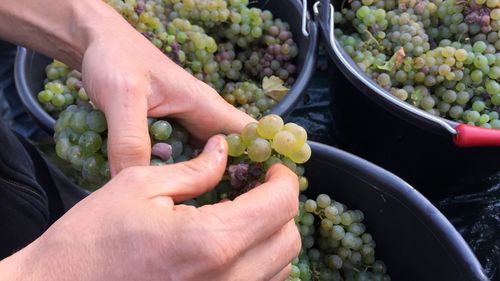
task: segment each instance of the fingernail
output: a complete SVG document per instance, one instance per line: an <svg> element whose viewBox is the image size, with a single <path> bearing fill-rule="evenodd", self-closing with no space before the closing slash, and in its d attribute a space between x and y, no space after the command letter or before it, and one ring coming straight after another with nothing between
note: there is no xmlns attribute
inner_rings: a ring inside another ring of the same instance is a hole
<svg viewBox="0 0 500 281"><path fill-rule="evenodd" d="M208 152L210 153L215 152L223 154L225 150L224 141L223 143L224 138L220 135L217 135L210 138L204 148L204 152Z"/></svg>

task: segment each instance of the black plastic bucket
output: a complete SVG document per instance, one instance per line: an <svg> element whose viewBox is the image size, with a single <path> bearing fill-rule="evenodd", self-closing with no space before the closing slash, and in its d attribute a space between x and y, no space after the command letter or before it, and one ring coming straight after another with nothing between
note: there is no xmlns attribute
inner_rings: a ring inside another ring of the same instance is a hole
<svg viewBox="0 0 500 281"><path fill-rule="evenodd" d="M360 70L346 53L337 41L331 42L329 9L323 9L329 5L329 1L324 1L315 5L315 13L321 26L323 40L336 67L331 78L331 87L334 127L338 135L336 139L339 147L357 155L390 171L402 178L427 196L440 195L465 189L500 170L500 148L489 146L465 147L457 145L456 128L458 123L431 115L395 98L377 85ZM485 129L468 126L466 127L495 135L500 130Z"/></svg>
<svg viewBox="0 0 500 281"><path fill-rule="evenodd" d="M330 89L332 99L331 106L333 114L333 126L338 134L335 138L338 146L342 149L357 155L386 169L402 178L428 197L439 196L452 193L471 188L481 180L500 171L500 147L457 147L452 140L427 130L423 130L415 124L404 119L399 118L391 112L387 111L358 92L357 88L344 78L340 70L334 69Z"/></svg>
<svg viewBox="0 0 500 281"><path fill-rule="evenodd" d="M267 1L261 0L257 6L272 11L275 16L289 23L293 34L293 38L297 44L299 49L299 54L297 60L298 74L295 83L283 100L278 103L269 113L286 117L301 100L315 68L318 31L316 23L310 19L309 15L302 7L301 3L295 0L279 1ZM43 89L43 81L45 77L45 67L51 62L50 58L44 56L23 48L19 48L15 64L15 77L16 85L24 105L28 111L47 133L53 134L54 118L44 111L37 99L37 93Z"/></svg>
<svg viewBox="0 0 500 281"><path fill-rule="evenodd" d="M383 260L387 264L388 273L393 280L418 281L441 281L445 280L462 281L469 281L488 280L475 256L467 244L446 218L425 198L416 190L401 179L387 171L349 153L324 145L311 142L312 157L306 166L306 175L310 181L310 189L306 194L312 197L320 193L327 193L334 199L345 204L351 209L358 209L364 212L367 231L372 234L376 242L376 248L377 258Z"/></svg>

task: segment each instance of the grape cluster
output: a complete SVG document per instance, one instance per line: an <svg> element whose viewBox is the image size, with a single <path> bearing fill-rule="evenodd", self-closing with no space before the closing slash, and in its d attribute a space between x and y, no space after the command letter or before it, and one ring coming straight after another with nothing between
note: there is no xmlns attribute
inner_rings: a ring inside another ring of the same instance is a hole
<svg viewBox="0 0 500 281"><path fill-rule="evenodd" d="M277 160L275 155L281 155L284 159L289 160L299 164L305 163L311 156L311 150L307 142L307 134L305 129L294 123L290 123L284 124L283 120L277 115L269 115L264 117L257 123L250 123L245 127L240 135L236 134L232 134L227 137L229 148L229 156L236 157L242 156L246 151L246 156L252 161L257 163L274 162Z"/></svg>
<svg viewBox="0 0 500 281"><path fill-rule="evenodd" d="M240 82L236 83L227 83L223 91L223 98L229 103L237 107L244 112L253 117L256 118L262 113L266 113L267 112L276 105L276 101L274 99L267 97L262 89L258 87L255 83L249 82Z"/></svg>
<svg viewBox="0 0 500 281"><path fill-rule="evenodd" d="M346 205L334 200L326 194L319 194L315 200L309 199L304 195L300 195L299 213L295 220L302 239L302 247L300 255L292 262L292 271L288 281L310 280L377 281L390 281L391 279L386 273L386 267L383 262L375 259L375 248L376 244L371 234L366 231L366 227L363 223L364 215L360 210L348 210Z"/></svg>
<svg viewBox="0 0 500 281"><path fill-rule="evenodd" d="M73 168L81 173L81 177L85 186L91 186L103 184L109 180L110 176L107 149L107 124L104 114L100 111L92 107L91 103L83 103L79 105L71 105L61 112L55 126L55 132L54 137L56 154L62 159L70 163ZM149 128L152 144L152 154L151 165L163 165L188 160L192 158L195 153L194 148L188 144L189 136L185 130L166 120L148 119Z"/></svg>
<svg viewBox="0 0 500 281"><path fill-rule="evenodd" d="M71 70L64 64L55 60L46 67L45 71L47 78L44 85L44 89L38 93L37 97L39 102L43 105L44 110L55 115L59 114L63 110L70 105L81 102L87 102L89 99L82 85L81 77L81 73L75 70Z"/></svg>
<svg viewBox="0 0 500 281"><path fill-rule="evenodd" d="M500 2L496 0L474 0L470 1L452 0L414 0L394 1L354 0L333 15L337 26L335 35L356 64L378 84L396 97L422 109L431 114L471 125L500 129L499 115L500 111Z"/></svg>
<svg viewBox="0 0 500 281"><path fill-rule="evenodd" d="M207 28L212 28L216 26L216 24L226 22L230 14L227 1L223 0L164 0L164 3L168 6L173 8L171 18L178 17L186 19L194 23Z"/></svg>
<svg viewBox="0 0 500 281"><path fill-rule="evenodd" d="M283 120L278 115L267 115L260 119L259 122L249 123L240 134L231 134L226 136L226 140L228 144L228 164L223 179L215 189L197 198L192 204L197 206L216 203L223 199L232 199L264 182L266 171L274 164L279 163L284 165L297 174L298 178L300 191L306 191L309 185L307 178L303 175L305 171L302 165L311 157L311 150L307 142L307 133L305 129L294 123L290 123L284 124Z"/></svg>

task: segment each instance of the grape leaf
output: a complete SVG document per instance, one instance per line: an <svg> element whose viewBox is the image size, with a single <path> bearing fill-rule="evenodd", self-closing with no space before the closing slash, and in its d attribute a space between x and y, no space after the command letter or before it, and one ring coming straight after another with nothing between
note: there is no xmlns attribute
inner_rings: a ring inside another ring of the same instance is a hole
<svg viewBox="0 0 500 281"><path fill-rule="evenodd" d="M404 48L400 48L397 52L395 52L393 56L386 62L382 65L376 64L373 66L379 70L392 71L397 69L402 63L405 56Z"/></svg>
<svg viewBox="0 0 500 281"><path fill-rule="evenodd" d="M288 88L284 86L284 81L279 78L280 77L274 76L270 76L272 77L265 77L263 78L262 87L264 91L265 94L269 97L278 102L282 100L284 96L288 93L289 89Z"/></svg>

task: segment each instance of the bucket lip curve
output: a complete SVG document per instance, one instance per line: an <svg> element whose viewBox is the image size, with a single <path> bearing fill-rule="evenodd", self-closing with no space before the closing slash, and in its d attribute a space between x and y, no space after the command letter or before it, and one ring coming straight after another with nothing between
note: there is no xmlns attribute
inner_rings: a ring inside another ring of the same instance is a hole
<svg viewBox="0 0 500 281"><path fill-rule="evenodd" d="M304 62L297 76L295 81L287 95L274 107L267 113L262 115L277 114L284 118L285 118L289 115L304 96L306 92L306 88L312 76L316 66L317 54L316 50L318 44L319 28L312 15L308 11L306 17L308 19L308 23L306 25L309 33L307 37L307 46L301 46L306 49L306 52ZM293 6L297 13L302 15L302 9L303 1L291 0L285 2ZM302 32L292 34L296 37L306 37ZM270 1L266 1L264 5L265 5Z"/></svg>
<svg viewBox="0 0 500 281"><path fill-rule="evenodd" d="M398 99L392 95L386 90L382 88L363 72L345 52L343 48L336 39L333 47L329 39L331 30L328 18L323 18L319 15L317 18L329 56L334 60L338 68L347 76L349 80L357 80L352 82L360 92L363 92L363 87L367 88L371 91L376 93L376 97L362 93L372 99L377 99L403 110L407 114L414 117L416 119L425 119L437 125L450 134L456 137L457 133L455 128L461 123L441 117L435 116L405 102ZM322 6L326 3L330 3L330 0L321 0L317 2ZM323 11L328 9L321 7ZM330 14L326 12L322 14Z"/></svg>
<svg viewBox="0 0 500 281"><path fill-rule="evenodd" d="M317 52L316 52L318 41L318 25L313 21L309 21L308 25L309 37L309 44L303 47L308 49L303 64L294 84L290 89L289 93L272 109L264 115L273 114L277 114L284 118L285 118L289 115L304 96L306 92L306 88L310 81L316 66L317 56ZM303 36L301 33L299 36Z"/></svg>
<svg viewBox="0 0 500 281"><path fill-rule="evenodd" d="M312 141L308 141L314 156L319 161L333 164L347 173L357 177L368 183L373 183L372 187L396 200L405 207L429 230L439 243L449 254L458 268L462 268L462 276L473 277L478 281L486 281L488 280L480 263L470 247L451 223L430 201L414 188L396 175L368 161L350 153L327 145Z"/></svg>
<svg viewBox="0 0 500 281"><path fill-rule="evenodd" d="M34 119L38 121L45 131L49 132L53 132L53 127L55 123L55 119L51 116L43 109L41 105L35 97L35 93L32 94L29 88L25 74L28 61L28 55L31 51L23 47L18 46L14 66L14 81L19 94L19 96L25 108L27 108L29 113L31 116L35 115Z"/></svg>

